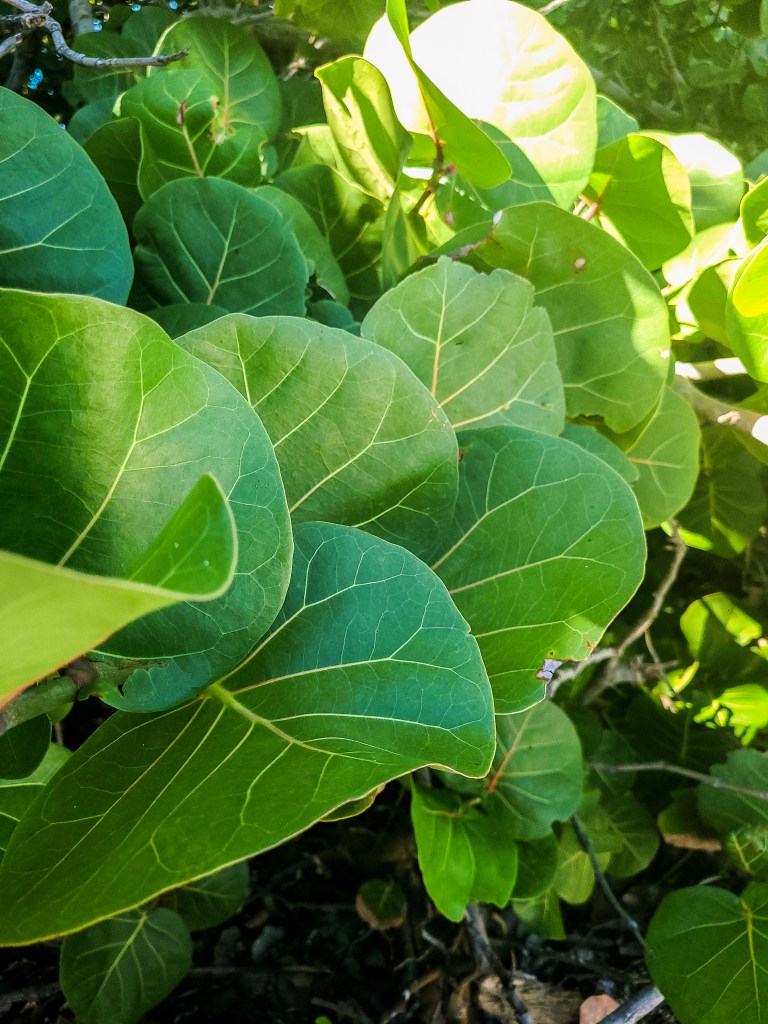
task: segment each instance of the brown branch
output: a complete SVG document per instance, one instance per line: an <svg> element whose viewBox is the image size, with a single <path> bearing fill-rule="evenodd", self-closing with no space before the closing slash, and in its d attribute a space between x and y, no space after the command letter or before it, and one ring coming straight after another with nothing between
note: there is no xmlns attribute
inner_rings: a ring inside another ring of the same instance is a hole
<svg viewBox="0 0 768 1024"><path fill-rule="evenodd" d="M491 996L496 1002L508 1002L515 1014L519 1024L533 1024L529 1011L517 993L508 971L501 965L492 948L481 909L476 902L469 902L464 917L464 925L471 944L480 981L481 995ZM483 992L484 982L494 982Z"/></svg>
<svg viewBox="0 0 768 1024"><path fill-rule="evenodd" d="M646 762L611 764L600 762L589 762L592 768L610 773L660 771L678 775L713 787L733 792L742 795L768 801L768 791L757 790L731 783L717 777L660 760L652 762Z"/></svg>
<svg viewBox="0 0 768 1024"><path fill-rule="evenodd" d="M766 418L763 414L746 409L734 407L702 392L682 376L676 376L673 385L675 390L688 401L703 424L715 424L727 426L746 434L764 444L768 429L758 429L758 423Z"/></svg>
<svg viewBox="0 0 768 1024"><path fill-rule="evenodd" d="M623 1004L603 1019L602 1024L635 1024L647 1016L655 1009L664 1002L664 997L658 988L652 986L644 989L631 999Z"/></svg>
<svg viewBox="0 0 768 1024"><path fill-rule="evenodd" d="M2 23L17 28L19 32L0 43L0 56L10 52L18 46L26 35L34 31L42 30L48 33L58 56L80 66L100 69L115 68L150 67L163 67L186 56L188 51L182 51L173 54L131 58L98 58L79 53L68 46L60 23L51 16L53 9L48 1L38 5L25 0L1 0L21 13L15 16L5 16Z"/></svg>

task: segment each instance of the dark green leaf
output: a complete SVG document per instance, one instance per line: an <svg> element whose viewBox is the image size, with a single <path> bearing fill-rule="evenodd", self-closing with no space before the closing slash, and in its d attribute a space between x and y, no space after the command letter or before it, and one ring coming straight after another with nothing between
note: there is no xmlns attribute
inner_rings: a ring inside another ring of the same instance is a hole
<svg viewBox="0 0 768 1024"><path fill-rule="evenodd" d="M78 929L102 917L136 906L160 893L266 849L298 833L345 802L362 797L387 780L432 763L476 777L486 774L494 749L492 696L477 647L436 576L405 550L350 528L323 524L298 525L292 582L280 618L238 671L193 703L155 716L115 714L85 742L16 831L0 870L4 903L0 942L15 945Z"/></svg>
<svg viewBox="0 0 768 1024"><path fill-rule="evenodd" d="M286 229L282 216L255 193L228 181L206 178L172 181L147 200L135 220L137 279L158 306L187 301L218 305L230 312L244 312L256 315L282 314L301 315L305 312L305 293L309 272L294 235Z"/></svg>
<svg viewBox="0 0 768 1024"><path fill-rule="evenodd" d="M21 779L0 779L0 856L7 847L12 833L21 818L40 792L70 756L70 751L60 745L51 743L42 761L31 775Z"/></svg>
<svg viewBox="0 0 768 1024"><path fill-rule="evenodd" d="M768 977L764 966L768 957L768 884L751 884L739 897L725 890L703 887L682 889L666 897L649 926L647 962L652 978L661 990L681 1024L731 1024L735 1021L763 1024L766 1019L764 1007L768 1001Z"/></svg>
<svg viewBox="0 0 768 1024"><path fill-rule="evenodd" d="M212 874L165 894L162 898L163 905L179 914L190 931L202 930L224 923L240 911L248 897L250 889L250 877L247 862L238 862Z"/></svg>
<svg viewBox="0 0 768 1024"><path fill-rule="evenodd" d="M21 779L32 774L43 760L50 746L51 732L51 723L46 715L39 715L9 729L6 733L0 735L0 779Z"/></svg>
<svg viewBox="0 0 768 1024"><path fill-rule="evenodd" d="M120 213L106 185L79 145L39 106L0 87L0 286L93 295L121 303L127 298L133 274L127 234Z"/></svg>
<svg viewBox="0 0 768 1024"><path fill-rule="evenodd" d="M131 911L97 923L83 931L67 937L62 945L60 967L60 984L68 1002L81 1024L134 1024L168 995L192 966L192 943L187 928L179 915L167 908Z"/></svg>

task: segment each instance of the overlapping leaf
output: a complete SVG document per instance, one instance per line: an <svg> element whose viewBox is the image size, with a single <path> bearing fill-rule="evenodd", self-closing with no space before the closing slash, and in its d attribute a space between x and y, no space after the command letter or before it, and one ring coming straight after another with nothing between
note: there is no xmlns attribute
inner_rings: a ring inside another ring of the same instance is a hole
<svg viewBox="0 0 768 1024"><path fill-rule="evenodd" d="M498 427L460 432L458 445L463 452L458 499L452 525L444 537L445 552L433 564L478 639L500 712L516 711L531 705L544 692L540 674L544 659L579 659L587 656L615 615L631 597L642 578L645 548L639 511L631 489L607 464L569 441L518 428Z"/></svg>
<svg viewBox="0 0 768 1024"><path fill-rule="evenodd" d="M62 945L60 965L60 984L69 1004L82 1024L109 1024L117 1019L123 1024L134 1024L168 995L192 966L192 941L180 915L167 908L131 911L98 923L66 939Z"/></svg>
<svg viewBox="0 0 768 1024"><path fill-rule="evenodd" d="M437 577L405 550L350 528L324 524L300 524L297 528L293 576L284 607L270 633L233 675L191 704L155 716L113 715L77 752L17 829L0 870L4 899L0 942L13 945L76 929L270 847L301 831L341 804L362 797L384 781L430 763L479 777L488 770L495 741L490 689L477 646Z"/></svg>
<svg viewBox="0 0 768 1024"><path fill-rule="evenodd" d="M222 596L232 581L237 558L235 524L227 501L213 477L203 476L158 535L125 572L124 578L116 579L73 570L4 551L0 552L3 587L0 597L0 615L4 625L0 643L0 705L17 691L103 643L107 638L133 620L182 601L204 601ZM12 465L7 472L15 476Z"/></svg>
<svg viewBox="0 0 768 1024"><path fill-rule="evenodd" d="M218 370L247 398L267 429L276 451L293 521L321 520L356 526L405 546L426 558L434 552L453 508L458 482L458 454L454 432L432 398L398 357L373 344L361 342L348 333L296 318L230 316L178 339L180 345Z"/></svg>
<svg viewBox="0 0 768 1024"><path fill-rule="evenodd" d="M197 690L247 651L270 624L281 605L289 571L291 540L285 497L272 447L261 423L247 402L218 373L179 350L157 325L138 314L94 299L6 291L0 294L0 354L4 387L0 404L3 456L0 474L0 544L17 555L38 559L64 570L119 578L135 564L139 581L162 584L176 558L158 563L163 548L150 548L153 564L141 562L141 555L203 473L213 473L231 502L238 533L238 572L226 595L203 607L185 603L152 614L120 632L100 649L116 657L139 663L126 692L133 706L167 706ZM182 575L193 563L180 562L178 580L195 593L202 576ZM83 596L99 584L82 582ZM30 641L27 657L40 646Z"/></svg>
<svg viewBox="0 0 768 1024"><path fill-rule="evenodd" d="M127 233L118 209L106 185L79 145L40 107L0 87L0 286L92 295L121 303L126 300L133 274Z"/></svg>
<svg viewBox="0 0 768 1024"><path fill-rule="evenodd" d="M457 108L470 118L490 122L516 143L548 184L557 202L568 205L578 194L588 178L594 156L596 137L596 90L590 72L565 39L554 30L540 14L510 0L471 0L438 10L410 35L414 63ZM399 118L409 130L429 135L432 112L428 98L417 88L414 75L386 42L381 23L371 35L363 55L381 68L389 81ZM464 175L479 187L489 187L500 182L484 183L468 174ZM464 172L458 161L446 152L446 158Z"/></svg>
<svg viewBox="0 0 768 1024"><path fill-rule="evenodd" d="M610 428L621 433L638 424L658 403L666 374L666 359L661 355L669 346L667 308L652 277L622 245L599 228L547 203L534 203L505 212L484 242L472 253L471 260L480 266L504 267L529 279L536 289L536 301L548 312L554 333L560 371L564 380L567 415L601 415Z"/></svg>
<svg viewBox="0 0 768 1024"><path fill-rule="evenodd" d="M534 290L528 282L500 269L487 276L443 257L436 265L412 275L378 301L361 325L362 335L398 354L433 394L455 428L508 423L557 434L562 429L564 410L563 388L555 360L554 343L546 312L533 306Z"/></svg>
<svg viewBox="0 0 768 1024"><path fill-rule="evenodd" d="M7 847L10 837L22 816L55 774L69 758L70 752L60 745L51 743L42 761L31 775L20 779L5 779L0 776L0 857Z"/></svg>
<svg viewBox="0 0 768 1024"><path fill-rule="evenodd" d="M768 974L764 967L768 953L768 884L750 884L739 897L725 890L699 886L680 890L666 897L649 925L647 963L654 982L658 985L681 1024L732 1024L735 1020L763 1024L766 1018L764 1008L768 999Z"/></svg>
<svg viewBox="0 0 768 1024"><path fill-rule="evenodd" d="M624 137L598 151L585 196L597 205L599 219L620 238L649 270L657 269L665 261L686 248L692 237L694 224L691 209L691 188L685 169L669 149L654 139L635 134Z"/></svg>
<svg viewBox="0 0 768 1024"><path fill-rule="evenodd" d="M310 273L293 234L286 230L282 216L258 195L229 181L197 178L171 182L153 195L135 218L137 280L151 299L160 306L184 301L218 305L230 312L244 312L257 315L305 313L305 290Z"/></svg>

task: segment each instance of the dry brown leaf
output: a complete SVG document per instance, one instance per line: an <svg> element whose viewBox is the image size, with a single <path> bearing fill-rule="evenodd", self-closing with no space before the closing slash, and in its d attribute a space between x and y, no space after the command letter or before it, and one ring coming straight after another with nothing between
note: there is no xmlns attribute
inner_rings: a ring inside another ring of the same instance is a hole
<svg viewBox="0 0 768 1024"><path fill-rule="evenodd" d="M579 1024L599 1024L614 1010L618 1008L620 1004L614 999L606 994L589 996L580 1006L579 1015Z"/></svg>
<svg viewBox="0 0 768 1024"><path fill-rule="evenodd" d="M693 850L699 850L711 852L716 852L722 849L720 841L715 837L704 836L691 833L684 833L680 834L663 834L663 838L666 843L674 847Z"/></svg>

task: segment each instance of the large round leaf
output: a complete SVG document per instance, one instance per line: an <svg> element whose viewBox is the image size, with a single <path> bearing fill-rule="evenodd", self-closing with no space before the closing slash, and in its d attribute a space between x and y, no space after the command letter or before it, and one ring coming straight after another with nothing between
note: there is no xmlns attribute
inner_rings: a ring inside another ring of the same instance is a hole
<svg viewBox="0 0 768 1024"><path fill-rule="evenodd" d="M275 447L293 521L321 520L356 526L403 545L425 558L433 553L453 508L458 484L458 455L455 434L434 400L399 359L378 346L360 341L346 332L298 318L233 315L177 339L186 350L209 363L237 387L258 413Z"/></svg>
<svg viewBox="0 0 768 1024"><path fill-rule="evenodd" d="M547 203L535 203L504 212L487 239L471 256L479 265L504 267L529 279L536 289L536 301L548 311L554 333L559 367L563 377L568 416L598 415L617 433L629 430L657 406L667 371L667 360L661 354L670 347L667 308L652 277L626 248L599 228Z"/></svg>
<svg viewBox="0 0 768 1024"><path fill-rule="evenodd" d="M544 701L521 714L498 716L497 721L498 741L490 776L486 783L486 804L498 800L505 809L510 822L510 834L518 839L531 840L548 837L554 820L565 821L578 809L582 796L582 756L579 738L569 718L560 708L548 701Z"/></svg>
<svg viewBox="0 0 768 1024"><path fill-rule="evenodd" d="M376 303L361 325L363 335L399 355L435 397L456 430L469 425L484 426L506 423L558 434L563 426L564 404L562 384L556 363L551 328L545 311L533 307L534 291L530 283L502 269L486 275L442 257L437 264L410 276Z"/></svg>
<svg viewBox="0 0 768 1024"><path fill-rule="evenodd" d="M291 539L284 494L275 457L266 432L250 406L217 372L180 350L156 324L137 313L93 299L6 291L0 294L0 372L4 385L0 398L0 545L21 555L87 573L119 577L135 563L203 472L213 472L231 502L239 535L238 572L227 594L204 608L187 603L154 613L120 632L103 646L103 652L140 662L173 659L163 666L135 672L125 694L132 706L167 706L199 689L243 655L271 623L280 606L289 574Z"/></svg>
<svg viewBox="0 0 768 1024"><path fill-rule="evenodd" d="M293 573L284 608L271 631L233 675L187 706L155 716L114 715L81 747L16 829L0 869L3 911L0 921L0 942L14 945L77 929L286 840L346 802L359 798L389 779L431 763L477 777L487 772L495 745L491 693L477 646L438 578L406 550L356 530L328 524L298 525Z"/></svg>
<svg viewBox="0 0 768 1024"><path fill-rule="evenodd" d="M492 123L517 144L547 184L556 200L566 206L576 197L587 180L593 162L597 132L595 85L589 70L567 42L540 14L510 0L470 0L440 10L410 34L414 61L458 108L470 117ZM389 82L398 117L409 130L429 135L429 120L412 72L392 44L382 21L370 36L363 55L380 68Z"/></svg>
<svg viewBox="0 0 768 1024"><path fill-rule="evenodd" d="M0 286L94 295L120 303L126 301L133 275L127 232L115 202L98 172L81 148L37 105L0 87Z"/></svg>
<svg viewBox="0 0 768 1024"><path fill-rule="evenodd" d="M184 301L218 305L230 312L245 312L257 315L304 313L308 268L293 234L286 230L282 216L269 204L250 191L231 182L209 178L190 178L169 182L146 202L134 221L137 279L151 300L161 306Z"/></svg>
<svg viewBox="0 0 768 1024"><path fill-rule="evenodd" d="M752 884L739 897L725 890L703 887L682 889L666 897L649 926L647 962L651 974L681 1024L765 1024L768 999L768 975L765 965L768 959L768 884Z"/></svg>
<svg viewBox="0 0 768 1024"><path fill-rule="evenodd" d="M594 648L606 627L634 593L644 573L645 545L639 510L630 488L606 463L569 441L518 428L498 427L460 432L460 487L453 523L443 538L445 552L433 565L477 637L494 690L498 712L520 711L541 697L543 689L541 670L545 659L582 659Z"/></svg>

